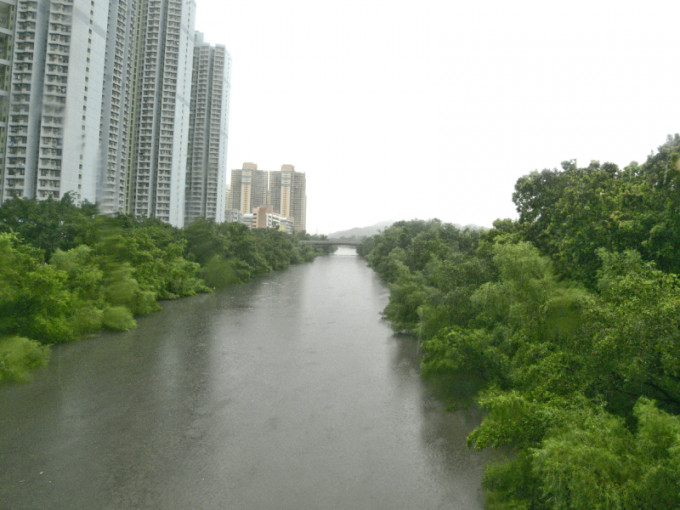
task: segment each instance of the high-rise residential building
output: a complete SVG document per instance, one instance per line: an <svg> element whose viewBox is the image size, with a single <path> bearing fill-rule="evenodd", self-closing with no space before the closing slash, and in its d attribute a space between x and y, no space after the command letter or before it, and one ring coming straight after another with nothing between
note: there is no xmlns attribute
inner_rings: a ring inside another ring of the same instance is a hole
<svg viewBox="0 0 680 510"><path fill-rule="evenodd" d="M4 159L2 183L0 193L2 201L14 196L44 199L49 197L60 198L70 192L77 202L85 200L95 203L96 197L100 118L102 109L103 75L109 0L17 0L14 12L15 26L9 86L10 90L5 138L0 141L4 146ZM4 14L11 16L11 10L3 1Z"/></svg>
<svg viewBox="0 0 680 510"><path fill-rule="evenodd" d="M16 4L16 0L0 0L0 200L2 197L5 157L5 147L9 107L10 80L11 72L11 64L14 36Z"/></svg>
<svg viewBox="0 0 680 510"><path fill-rule="evenodd" d="M227 187L226 208L225 217L230 216L230 212L242 214L242 211L240 205L241 181L241 169L233 169L231 172L230 183Z"/></svg>
<svg viewBox="0 0 680 510"><path fill-rule="evenodd" d="M307 205L306 186L306 174L293 171L292 175L291 208L290 217L292 217L294 221L294 227L296 231L306 231L306 209Z"/></svg>
<svg viewBox="0 0 680 510"><path fill-rule="evenodd" d="M202 34L197 32L194 51L188 155L186 179L186 192L185 223L189 223L198 218L207 218L220 222L224 221L226 192L226 156L228 136L229 95L231 59L223 46L212 46L204 42Z"/></svg>
<svg viewBox="0 0 680 510"><path fill-rule="evenodd" d="M133 122L135 122L132 151L130 203L131 212L139 217L155 217L176 226L184 225L185 188L194 38L195 2L189 0L145 0L141 9L142 39L138 57L137 76L139 87L134 106Z"/></svg>
<svg viewBox="0 0 680 510"><path fill-rule="evenodd" d="M269 198L268 202L272 205L274 210L279 213L282 213L281 202L281 193L280 193L282 178L282 173L275 171L268 172L269 176Z"/></svg>
<svg viewBox="0 0 680 510"><path fill-rule="evenodd" d="M134 100L138 95L139 84L137 79L142 36L140 18L140 10L144 5L141 0L110 0L108 19L108 26L104 73L103 104L100 133L100 158L98 170L97 202L102 213L109 214L119 212L130 213L129 201L130 179L133 174L131 155L134 129Z"/></svg>
<svg viewBox="0 0 680 510"><path fill-rule="evenodd" d="M271 205L273 211L286 218L293 220L295 231L306 230L306 177L304 173L295 172L294 165L282 165L281 171L269 171L257 170L257 165L245 162L242 169L232 169L231 174L231 184L228 196L229 198L228 209L238 210L242 214L249 214L257 207Z"/></svg>
<svg viewBox="0 0 680 510"><path fill-rule="evenodd" d="M155 217L179 227L185 223L185 190L200 190L199 214L220 221L224 220L226 176L225 167L229 88L230 58L224 47L199 44L196 94L204 101L192 117L203 130L192 137L192 155L200 156L195 166L188 153L191 110L194 39L195 2L191 0L0 0L0 201L15 196L41 199L60 198L70 192L77 202L97 202L102 213L131 213L139 217ZM193 197L186 218L194 218ZM187 182L187 161L193 169Z"/></svg>
<svg viewBox="0 0 680 510"><path fill-rule="evenodd" d="M195 1L188 0L111 0L105 71L104 103L111 106L102 113L98 203L104 213L122 212L131 213L139 217L155 217L179 227L184 224L185 188L194 42Z"/></svg>
<svg viewBox="0 0 680 510"><path fill-rule="evenodd" d="M272 199L272 204L275 210L285 217L293 220L295 231L301 231L306 229L306 177L304 173L295 172L294 165L282 165L281 171L272 171L270 174L270 191Z"/></svg>
<svg viewBox="0 0 680 510"><path fill-rule="evenodd" d="M253 208L269 204L269 192L268 188L269 176L269 171L257 170L257 165L253 163L244 163L242 169L235 169L231 171L231 186L232 208L241 212L241 214L250 214Z"/></svg>

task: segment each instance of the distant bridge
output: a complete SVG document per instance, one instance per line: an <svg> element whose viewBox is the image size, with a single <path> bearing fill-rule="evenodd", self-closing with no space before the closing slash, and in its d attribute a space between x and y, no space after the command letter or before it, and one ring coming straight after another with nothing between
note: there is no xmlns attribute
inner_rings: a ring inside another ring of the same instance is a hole
<svg viewBox="0 0 680 510"><path fill-rule="evenodd" d="M324 240L306 240L301 242L315 246L346 246L357 247L361 245L361 242L357 241L336 240L332 239L328 239Z"/></svg>

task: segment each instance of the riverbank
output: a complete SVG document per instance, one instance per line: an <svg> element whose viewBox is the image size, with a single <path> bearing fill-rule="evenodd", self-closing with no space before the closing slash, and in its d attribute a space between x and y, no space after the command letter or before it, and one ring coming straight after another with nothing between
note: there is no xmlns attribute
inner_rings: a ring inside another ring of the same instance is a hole
<svg viewBox="0 0 680 510"><path fill-rule="evenodd" d="M211 291L215 289L248 281L256 276L308 261L327 251L302 243L309 235L291 236L282 232L269 230L250 230L242 224L219 224L201 219L181 230L156 220L139 220L129 216L99 217L92 206L77 207L67 198L60 201L9 200L0 207L0 382L21 382L30 378L30 371L46 363L50 354L46 346L78 340L102 329L125 331L136 327L136 318L161 309L159 302Z"/></svg>
<svg viewBox="0 0 680 510"><path fill-rule="evenodd" d="M408 331L422 340L423 374L446 385L465 378L477 391L475 401L487 411L483 421L467 438L467 445L478 450L508 448L512 455L488 467L484 479L488 508L635 508L680 508L680 386L678 382L678 314L680 310L680 288L677 274L664 272L633 250L608 251L601 247L594 255L599 261L594 288L559 275L552 260L522 238L521 226L512 226L508 220L487 233L464 230L436 221L398 222L364 244L360 251L390 286L390 299L383 313L397 331ZM456 404L459 400L457 384L449 391Z"/></svg>

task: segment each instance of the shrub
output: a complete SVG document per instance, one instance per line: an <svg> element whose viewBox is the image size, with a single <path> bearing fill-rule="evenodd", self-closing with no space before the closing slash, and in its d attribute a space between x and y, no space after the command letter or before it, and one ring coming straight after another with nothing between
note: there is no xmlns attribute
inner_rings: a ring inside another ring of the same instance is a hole
<svg viewBox="0 0 680 510"><path fill-rule="evenodd" d="M123 306L112 306L104 309L103 316L103 324L107 329L126 331L136 328L136 321L134 320L132 312L127 308Z"/></svg>
<svg viewBox="0 0 680 510"><path fill-rule="evenodd" d="M46 364L49 357L49 347L41 345L37 342L23 337L15 336L0 339L0 383L7 382L25 382L30 380L30 371Z"/></svg>
<svg viewBox="0 0 680 510"><path fill-rule="evenodd" d="M77 310L74 315L73 319L78 336L85 334L93 333L101 329L103 318L103 311L91 305L85 305Z"/></svg>
<svg viewBox="0 0 680 510"><path fill-rule="evenodd" d="M239 274L238 262L233 259L228 260L219 255L215 255L207 262L203 271L203 278L210 287L217 288L222 288L234 284L239 283L244 279Z"/></svg>

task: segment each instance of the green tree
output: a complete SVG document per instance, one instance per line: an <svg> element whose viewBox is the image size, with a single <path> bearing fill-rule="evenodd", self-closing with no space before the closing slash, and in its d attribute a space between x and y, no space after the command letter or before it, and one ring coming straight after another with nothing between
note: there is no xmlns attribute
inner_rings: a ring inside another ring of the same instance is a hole
<svg viewBox="0 0 680 510"><path fill-rule="evenodd" d="M43 263L39 250L23 245L14 234L0 234L0 336L11 335L21 335L44 343L65 342L77 337L73 327L72 315L74 296L66 286L67 274Z"/></svg>

